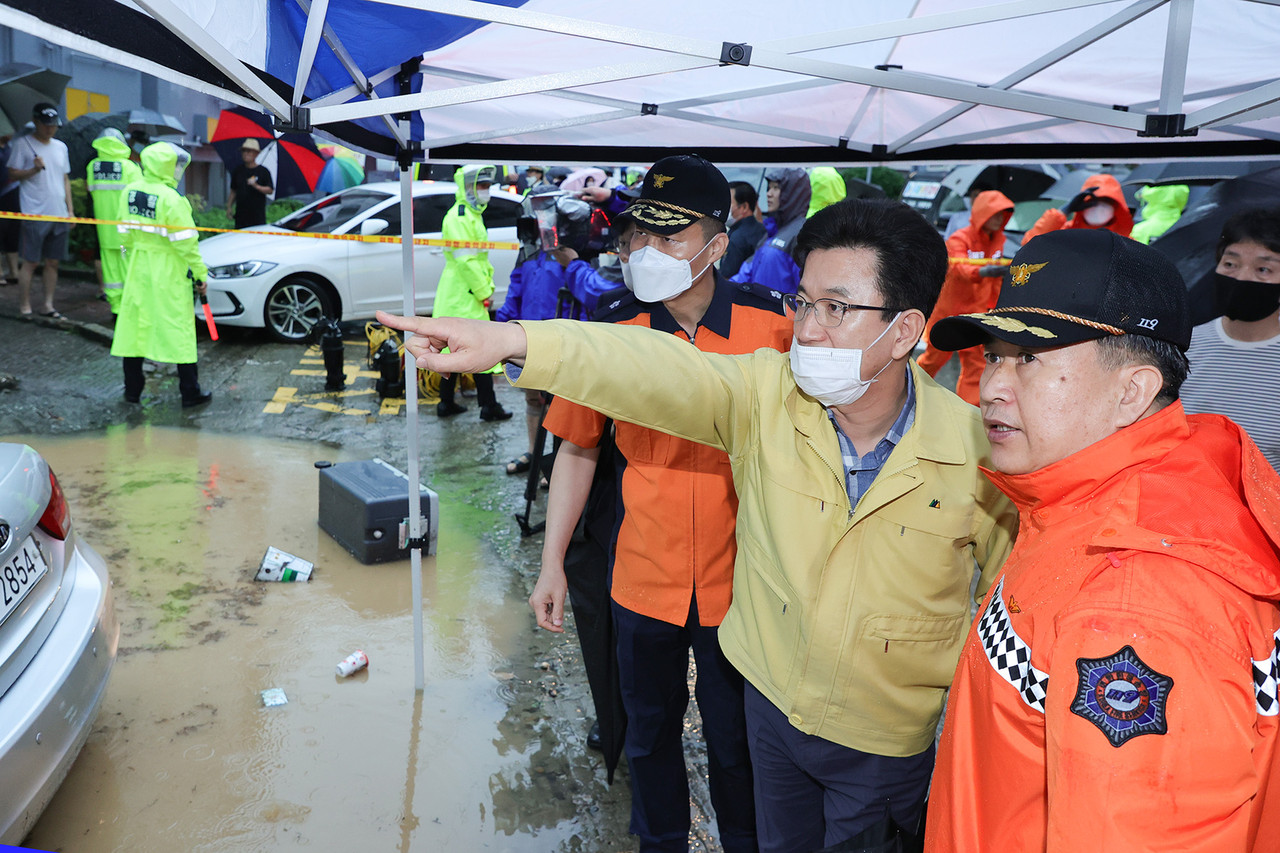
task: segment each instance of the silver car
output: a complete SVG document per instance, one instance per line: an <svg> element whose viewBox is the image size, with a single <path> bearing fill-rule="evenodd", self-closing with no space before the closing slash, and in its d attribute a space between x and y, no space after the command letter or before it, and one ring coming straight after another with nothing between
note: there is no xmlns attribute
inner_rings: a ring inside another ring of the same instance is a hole
<svg viewBox="0 0 1280 853"><path fill-rule="evenodd" d="M50 467L36 451L22 444L0 443L0 793L0 843L16 845L25 837L65 777L92 729L117 652L119 632L105 561L74 531L69 507Z"/></svg>

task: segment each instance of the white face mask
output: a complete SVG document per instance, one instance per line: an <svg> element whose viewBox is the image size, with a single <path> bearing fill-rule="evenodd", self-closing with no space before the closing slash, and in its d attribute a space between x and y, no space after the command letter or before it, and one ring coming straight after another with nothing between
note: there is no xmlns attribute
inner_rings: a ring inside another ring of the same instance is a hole
<svg viewBox="0 0 1280 853"><path fill-rule="evenodd" d="M477 206L483 206L489 203L491 196L491 190L487 188L482 189L477 189L476 194Z"/></svg>
<svg viewBox="0 0 1280 853"><path fill-rule="evenodd" d="M1114 218L1114 209L1110 203L1105 202L1101 202L1084 209L1082 214L1084 220L1088 225L1096 227L1102 226L1111 222Z"/></svg>
<svg viewBox="0 0 1280 853"><path fill-rule="evenodd" d="M690 289L694 280L690 261L677 259L663 253L653 246L645 246L630 254L629 262L624 269L624 282L629 267L631 279L629 286L640 301L652 303L661 302L675 297ZM694 260L710 247L709 243L695 255ZM708 264L698 273L699 277L707 270Z"/></svg>
<svg viewBox="0 0 1280 853"><path fill-rule="evenodd" d="M826 407L847 405L859 399L892 361L888 362L870 379L861 379L861 363L864 352L875 346L895 324L901 311L867 348L842 348L803 346L794 339L789 355L792 372L798 387Z"/></svg>
<svg viewBox="0 0 1280 853"><path fill-rule="evenodd" d="M619 259L619 265L621 272L623 282L627 289L634 292L634 284L629 262Z"/></svg>

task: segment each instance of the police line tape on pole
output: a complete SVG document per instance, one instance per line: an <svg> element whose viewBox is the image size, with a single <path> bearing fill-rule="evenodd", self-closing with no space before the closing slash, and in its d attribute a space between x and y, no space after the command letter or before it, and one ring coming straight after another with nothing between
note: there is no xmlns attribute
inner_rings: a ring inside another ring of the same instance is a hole
<svg viewBox="0 0 1280 853"><path fill-rule="evenodd" d="M380 235L338 234L283 231L262 231L254 229L231 229L196 226L155 225L150 227L174 231L191 230L219 233L252 233L283 237L340 240L361 242L401 244L401 236ZM95 225L102 224L127 227L136 226L136 222L80 217L69 217L0 211L0 219L14 219L32 221ZM470 241L456 241L426 238L413 238L412 245L460 249L499 250L518 250L521 244L512 242Z"/></svg>

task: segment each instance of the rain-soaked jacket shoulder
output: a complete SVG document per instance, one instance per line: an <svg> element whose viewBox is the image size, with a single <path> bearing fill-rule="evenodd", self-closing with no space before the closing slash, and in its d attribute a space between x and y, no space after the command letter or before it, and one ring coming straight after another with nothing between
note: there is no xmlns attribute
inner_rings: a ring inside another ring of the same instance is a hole
<svg viewBox="0 0 1280 853"><path fill-rule="evenodd" d="M1066 228L1076 228L1093 229L1097 227L1105 228L1125 237L1130 236L1133 228L1133 217L1130 211L1121 186L1114 176L1104 173L1087 178L1083 183L1082 191L1092 191L1095 196L1111 201L1115 207L1115 218L1105 226L1091 226L1084 220L1083 211L1078 211L1069 219L1060 209L1052 208L1045 211L1023 239L1023 245L1032 238L1041 234Z"/></svg>
<svg viewBox="0 0 1280 853"><path fill-rule="evenodd" d="M1053 465L1025 475L990 475L1019 508L1021 534L968 637L953 684L930 801L927 849L940 853L988 851L1271 851L1280 830L1277 743L1280 739L1280 658L1280 479L1239 427L1221 415L1187 415L1178 402Z"/></svg>
<svg viewBox="0 0 1280 853"><path fill-rule="evenodd" d="M814 167L810 172L811 198L805 218L811 217L817 212L845 198L847 194L847 187L844 179L834 167Z"/></svg>
<svg viewBox="0 0 1280 853"><path fill-rule="evenodd" d="M1152 186L1142 188L1138 194L1143 206L1141 210L1142 218L1134 227L1131 234L1132 239L1147 244L1169 230L1180 218L1189 199L1190 187L1184 184Z"/></svg>

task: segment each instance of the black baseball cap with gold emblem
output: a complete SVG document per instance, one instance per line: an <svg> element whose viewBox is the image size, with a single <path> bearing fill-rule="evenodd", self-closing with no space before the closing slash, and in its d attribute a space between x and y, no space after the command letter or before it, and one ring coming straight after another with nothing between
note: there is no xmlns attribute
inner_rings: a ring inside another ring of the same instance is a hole
<svg viewBox="0 0 1280 853"><path fill-rule="evenodd" d="M637 225L656 234L669 235L683 230L704 217L710 217L725 223L731 204L729 182L714 164L695 154L667 156L656 162L645 175L638 199L624 210L621 215L631 218Z"/></svg>
<svg viewBox="0 0 1280 853"><path fill-rule="evenodd" d="M996 306L988 312L955 316L939 321L929 334L930 343L940 350L958 350L984 343L990 337L1027 347L1058 347L1112 335L1137 334L1165 341L1186 351L1190 344L1191 327L1185 282L1173 263L1159 251L1105 229L1064 229L1035 237L1018 251L1004 276Z"/></svg>

